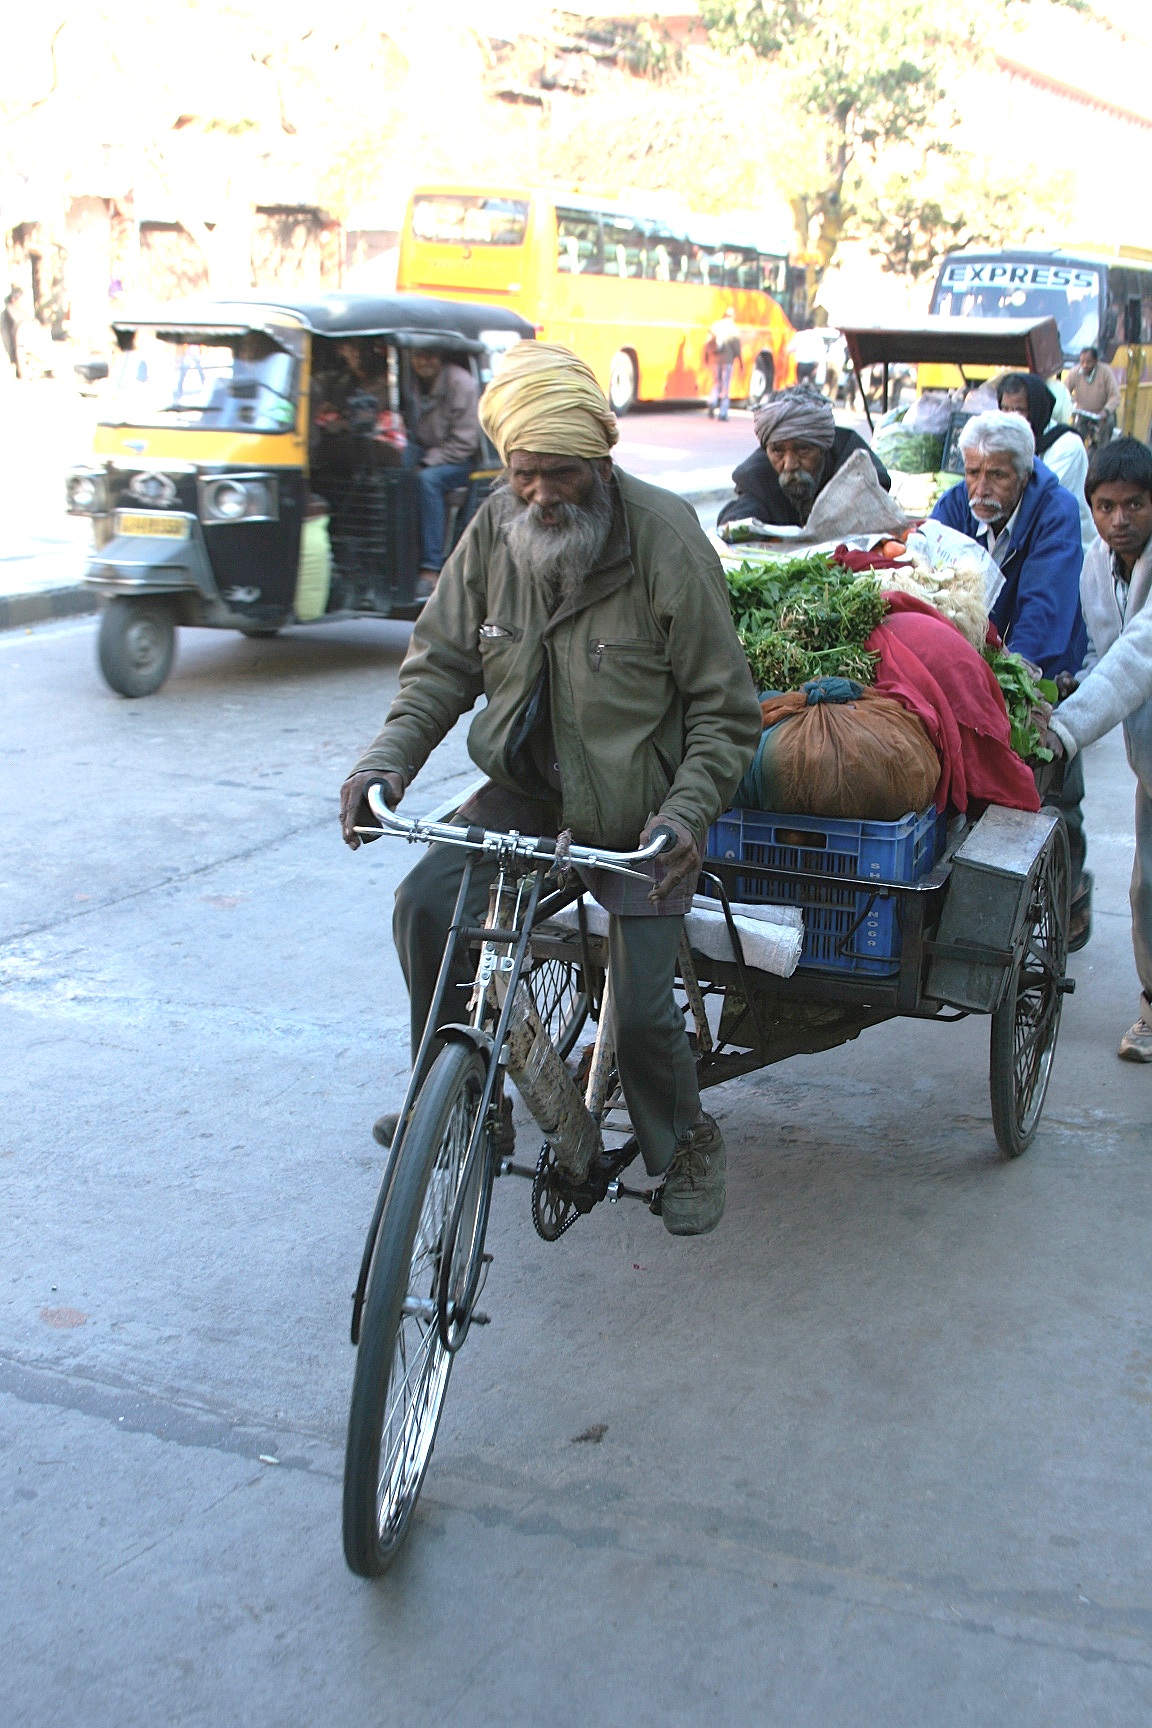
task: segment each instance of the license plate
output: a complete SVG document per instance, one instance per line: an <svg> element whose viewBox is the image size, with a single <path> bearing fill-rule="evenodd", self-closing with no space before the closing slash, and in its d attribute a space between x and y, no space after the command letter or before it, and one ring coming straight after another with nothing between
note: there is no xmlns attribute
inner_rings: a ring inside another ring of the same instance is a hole
<svg viewBox="0 0 1152 1728"><path fill-rule="evenodd" d="M182 516L150 513L121 513L118 520L118 530L121 535L139 537L156 537L172 539L184 539L188 532L188 520Z"/></svg>

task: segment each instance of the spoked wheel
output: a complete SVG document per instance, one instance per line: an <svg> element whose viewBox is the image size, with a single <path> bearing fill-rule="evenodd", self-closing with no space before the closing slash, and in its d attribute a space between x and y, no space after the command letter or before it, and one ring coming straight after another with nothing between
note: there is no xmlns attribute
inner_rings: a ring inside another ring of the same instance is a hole
<svg viewBox="0 0 1152 1728"><path fill-rule="evenodd" d="M486 1143L468 1170L466 1154L485 1080L485 1061L471 1045L450 1044L438 1057L415 1104L381 1222L365 1297L348 1429L344 1485L343 1530L345 1555L350 1569L365 1578L382 1574L393 1561L405 1538L433 1448L454 1354L466 1335L484 1264L483 1249L492 1184L491 1155Z"/></svg>
<svg viewBox="0 0 1152 1728"><path fill-rule="evenodd" d="M525 978L542 1023L561 1057L566 1058L573 1048L588 1017L588 1003L582 968L569 961L561 959L546 959L537 963Z"/></svg>
<svg viewBox="0 0 1152 1728"><path fill-rule="evenodd" d="M1053 828L1034 878L1022 947L1001 1006L991 1018L990 1083L993 1124L997 1142L1006 1157L1017 1157L1029 1147L1038 1126L1049 1082L1058 1035L1064 989L1070 902L1070 860L1066 829L1062 821Z"/></svg>

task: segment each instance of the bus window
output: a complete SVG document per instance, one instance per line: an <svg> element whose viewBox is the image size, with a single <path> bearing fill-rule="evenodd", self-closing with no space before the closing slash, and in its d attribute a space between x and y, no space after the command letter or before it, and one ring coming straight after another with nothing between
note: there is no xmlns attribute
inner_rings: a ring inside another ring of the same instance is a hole
<svg viewBox="0 0 1152 1728"><path fill-rule="evenodd" d="M592 213L556 208L558 242L557 257L557 271L568 274L601 273L600 227L598 218Z"/></svg>
<svg viewBox="0 0 1152 1728"><path fill-rule="evenodd" d="M526 201L477 196L442 194L424 194L414 201L411 222L412 232L417 241L469 245L518 246L523 243L527 225L528 205Z"/></svg>
<svg viewBox="0 0 1152 1728"><path fill-rule="evenodd" d="M731 288L759 290L761 286L759 256L753 251L742 249L726 248L724 254L724 286Z"/></svg>
<svg viewBox="0 0 1152 1728"><path fill-rule="evenodd" d="M682 242L683 248L680 280L695 285L704 285L707 280L705 262L707 253L699 246L690 242Z"/></svg>
<svg viewBox="0 0 1152 1728"><path fill-rule="evenodd" d="M644 236L637 223L626 217L604 215L603 220L603 274L624 278L642 278L644 274L645 253Z"/></svg>
<svg viewBox="0 0 1152 1728"><path fill-rule="evenodd" d="M647 279L665 282L680 281L681 243L666 229L654 226L648 231L644 273Z"/></svg>
<svg viewBox="0 0 1152 1728"><path fill-rule="evenodd" d="M699 259L702 281L706 286L724 287L724 252L701 249Z"/></svg>
<svg viewBox="0 0 1152 1728"><path fill-rule="evenodd" d="M783 257L760 254L761 284L763 291L771 294L778 304L784 305L787 285L787 261Z"/></svg>

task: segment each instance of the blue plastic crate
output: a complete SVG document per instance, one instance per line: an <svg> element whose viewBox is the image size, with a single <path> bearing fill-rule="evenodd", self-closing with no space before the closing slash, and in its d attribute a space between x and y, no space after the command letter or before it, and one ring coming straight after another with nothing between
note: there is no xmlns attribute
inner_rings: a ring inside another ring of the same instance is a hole
<svg viewBox="0 0 1152 1728"><path fill-rule="evenodd" d="M890 977L898 970L901 940L899 899L837 885L837 878L858 877L885 882L912 883L929 871L943 848L947 821L931 807L918 815L912 813L893 823L730 809L708 831L708 856L800 871L821 880L809 882L738 877L735 897L743 901L799 904L803 910L805 930L801 967Z"/></svg>

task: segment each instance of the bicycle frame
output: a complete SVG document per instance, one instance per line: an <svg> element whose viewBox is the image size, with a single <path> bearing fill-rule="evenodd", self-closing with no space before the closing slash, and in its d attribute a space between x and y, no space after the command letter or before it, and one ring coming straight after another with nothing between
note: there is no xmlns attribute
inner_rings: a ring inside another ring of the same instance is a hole
<svg viewBox="0 0 1152 1728"><path fill-rule="evenodd" d="M448 1283L464 1206L481 1155L487 1160L479 1235L482 1240L493 1174L490 1117L500 1080L500 1058L529 949L533 926L583 894L582 881L543 897L544 880L560 866L604 870L648 880L632 867L655 857L667 846L665 834L658 834L646 847L627 853L576 845L560 846L556 839L397 816L387 808L376 785L369 787L368 802L380 828L356 830L375 839L382 832L429 844L451 844L468 852L429 1012L412 1068L366 1240L353 1299L351 1340L358 1344L367 1281L392 1180L399 1162L412 1109L428 1069L435 1039L469 1042L485 1057L486 1075L445 1242L437 1293L437 1321L443 1347L455 1353L466 1336L483 1269L482 1257L477 1254L462 1300L450 1305ZM468 1021L439 1024L459 946L479 941L480 951ZM485 923L476 926L465 919L465 911L477 857L496 861L498 868ZM511 924L502 924L506 895L515 892ZM497 1009L496 1028L490 1033L483 1023ZM493 1002L493 984L500 977L502 1001Z"/></svg>

